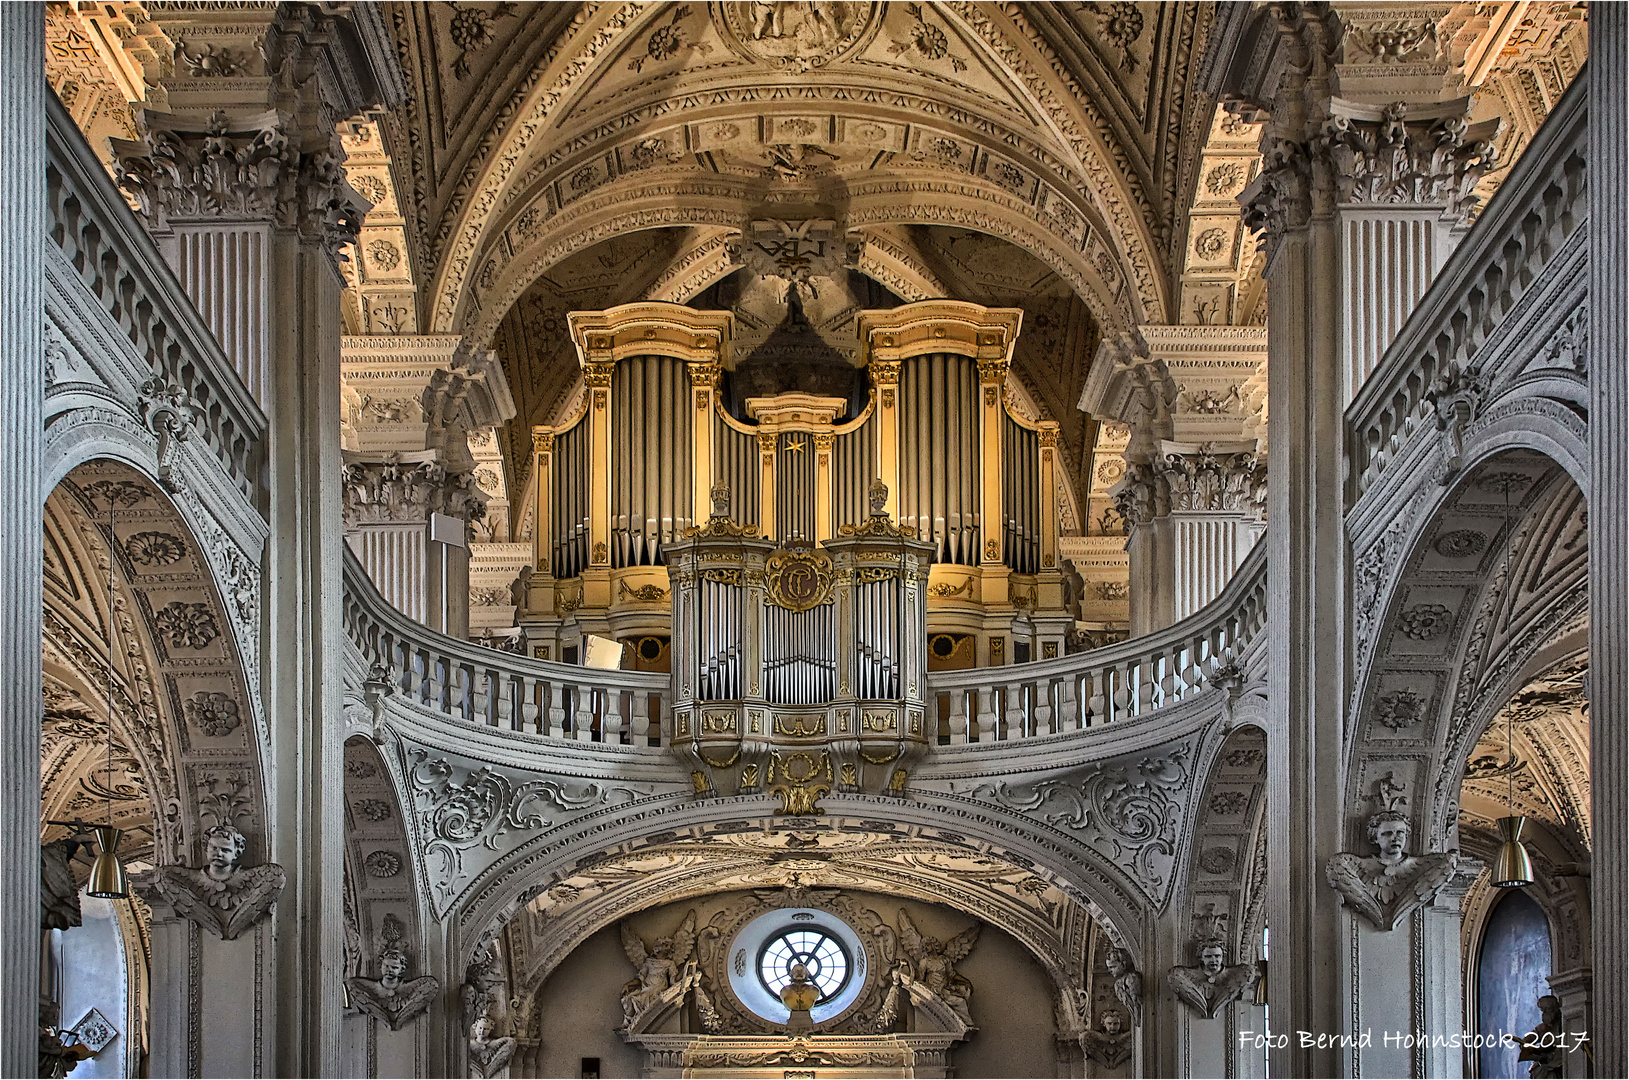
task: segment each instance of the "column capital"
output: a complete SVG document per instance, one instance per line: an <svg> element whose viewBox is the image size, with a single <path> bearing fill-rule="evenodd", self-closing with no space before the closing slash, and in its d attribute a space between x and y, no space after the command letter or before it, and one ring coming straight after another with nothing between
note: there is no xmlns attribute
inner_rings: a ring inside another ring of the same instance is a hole
<svg viewBox="0 0 1629 1080"><path fill-rule="evenodd" d="M344 520L347 530L365 525L406 525L427 522L434 512L467 521L478 520L485 514L485 497L473 479L473 472L450 469L436 450L409 454L365 455L345 452L343 475Z"/></svg>

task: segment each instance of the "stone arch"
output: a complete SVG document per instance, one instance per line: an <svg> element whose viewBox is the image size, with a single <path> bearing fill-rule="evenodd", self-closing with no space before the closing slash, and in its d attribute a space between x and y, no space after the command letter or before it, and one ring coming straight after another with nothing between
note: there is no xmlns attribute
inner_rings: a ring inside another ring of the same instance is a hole
<svg viewBox="0 0 1629 1080"><path fill-rule="evenodd" d="M1401 569L1375 602L1372 658L1360 677L1353 697L1353 753L1347 778L1348 850L1365 851L1362 825L1382 797L1402 795L1416 828L1416 851L1451 846L1465 755L1547 647L1587 621L1587 546L1584 525L1585 494L1562 461L1515 441L1515 433L1486 430L1479 457L1420 515L1418 527L1399 534L1391 551Z"/></svg>
<svg viewBox="0 0 1629 1080"><path fill-rule="evenodd" d="M489 286L471 285L470 297L478 303L462 305L458 331L473 343L489 345L505 314L536 280L559 262L608 238L648 229L673 227L736 228L742 224L744 189L728 184L659 184L648 180L640 186L616 185L585 197L532 234L504 245L504 254L488 257L491 279ZM1087 251L1085 239L1059 236L1051 219L992 182L970 177L955 180L900 178L859 185L847 198L846 221L851 229L907 224L950 225L984 233L1013 244L1035 256L1072 288L1104 330L1126 326L1142 316L1128 307L1123 282L1104 280L1105 264ZM869 262L870 272L899 277L899 269L874 256Z"/></svg>
<svg viewBox="0 0 1629 1080"><path fill-rule="evenodd" d="M810 100L763 92L763 76L784 78L784 73L757 64L713 65L706 75L716 93L675 96L661 77L613 88L617 69L641 66L646 31L669 17L667 5L582 18L595 26L567 43L570 54L550 57L495 116L500 132L471 158L449 214L439 230L439 265L426 296L427 324L434 332L460 332L483 343L491 334L470 311L479 281L514 242L510 225L535 206L544 183L572 177L563 194L551 188L542 214L592 199L613 178L661 174L667 156L709 151L695 141L699 127L746 115L755 131L765 115L829 111L835 129L879 76L862 65L825 67ZM863 105L864 118L925 126L960 140L980 180L986 156L1002 162L1003 191L1032 195L1057 233L1073 234L1078 248L1087 249L1086 234L1096 235L1092 254L1104 254L1125 277L1127 322L1164 320L1168 275L1157 265L1161 248L1149 219L1150 201L1128 165L1114 129L1092 99L1096 86L1083 90L1017 10L997 12L945 7L932 12L995 81L995 96L957 97L951 109L941 99L961 86L920 72L896 72L880 82L888 91ZM571 148L545 159L536 149L547 142ZM1009 38L1015 30L1037 53L1015 47ZM714 186L723 178L715 171L702 178Z"/></svg>
<svg viewBox="0 0 1629 1080"><path fill-rule="evenodd" d="M631 852L678 838L726 828L749 832L797 828L832 829L841 821L854 827L899 836L934 839L980 856L999 850L1002 859L1046 881L1089 911L1117 943L1123 943L1140 966L1149 952L1146 935L1152 909L1118 867L1062 832L1019 815L953 796L925 794L904 801L857 795L824 798L825 815L818 819L776 818L772 799L697 800L681 795L662 796L577 819L567 828L552 831L547 846L537 841L522 844L488 867L462 894L467 898L449 913L448 970L461 975L465 964L529 903L578 865L609 852Z"/></svg>
<svg viewBox="0 0 1629 1080"><path fill-rule="evenodd" d="M1178 936L1186 931L1186 917L1211 905L1228 919L1232 964L1254 960L1264 919L1265 825L1268 740L1263 728L1241 724L1228 735L1215 752L1203 789L1192 840L1187 849L1184 883L1176 904Z"/></svg>
<svg viewBox="0 0 1629 1080"><path fill-rule="evenodd" d="M124 742L130 782L120 786L144 792L151 804L149 857L158 863L188 862L200 820L231 822L250 838L249 860L262 862L270 852L262 756L266 738L256 684L242 658L233 600L223 594L209 543L157 481L129 464L99 458L73 467L54 488L45 505L48 550L52 553L56 579L47 589L46 660L60 715L105 713L106 678L98 663L110 634L120 644L114 691L115 740ZM107 599L108 510L113 509L114 596ZM53 812L76 810L71 799Z"/></svg>

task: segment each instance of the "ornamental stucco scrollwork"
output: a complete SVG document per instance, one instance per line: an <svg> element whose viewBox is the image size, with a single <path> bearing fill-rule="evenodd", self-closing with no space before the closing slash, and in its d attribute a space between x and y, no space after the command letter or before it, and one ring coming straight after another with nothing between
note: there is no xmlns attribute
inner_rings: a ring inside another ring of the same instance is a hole
<svg viewBox="0 0 1629 1080"><path fill-rule="evenodd" d="M1080 834L1083 840L1122 868L1153 897L1162 897L1169 888L1179 832L1187 811L1187 791L1191 786L1191 742L1183 742L1169 749L1095 765L1076 778L1046 780L1032 784L1009 785L1005 782L982 785L973 790L970 796L1037 817L1045 823Z"/></svg>
<svg viewBox="0 0 1629 1080"><path fill-rule="evenodd" d="M417 746L407 751L406 770L414 799L415 817L434 900L443 914L461 887L520 839L511 834L544 832L562 823L569 815L635 799L642 793L632 788L558 778L514 777L485 765L461 765Z"/></svg>

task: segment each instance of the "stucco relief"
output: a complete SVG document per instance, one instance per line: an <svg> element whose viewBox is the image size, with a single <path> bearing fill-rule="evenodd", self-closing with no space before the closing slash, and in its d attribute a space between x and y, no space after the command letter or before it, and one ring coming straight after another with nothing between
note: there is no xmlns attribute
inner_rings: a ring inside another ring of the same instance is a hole
<svg viewBox="0 0 1629 1080"><path fill-rule="evenodd" d="M1013 785L1004 781L975 787L970 796L1035 816L1044 823L1080 834L1085 842L1122 867L1152 897L1163 897L1169 890L1177 843L1186 816L1192 743L1187 740L1172 747L1096 765L1076 777Z"/></svg>

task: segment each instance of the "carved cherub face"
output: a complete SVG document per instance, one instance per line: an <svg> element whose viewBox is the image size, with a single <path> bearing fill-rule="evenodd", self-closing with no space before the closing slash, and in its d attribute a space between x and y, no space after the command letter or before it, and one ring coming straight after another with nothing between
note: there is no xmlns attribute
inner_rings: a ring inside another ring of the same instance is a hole
<svg viewBox="0 0 1629 1080"><path fill-rule="evenodd" d="M405 977L407 970L407 964L406 957L398 951L388 951L380 959L381 983L387 985L397 984Z"/></svg>
<svg viewBox="0 0 1629 1080"><path fill-rule="evenodd" d="M1111 1010L1103 1013L1100 1018L1100 1025L1106 1034L1116 1036L1123 1030L1124 1022L1119 1013Z"/></svg>
<svg viewBox="0 0 1629 1080"><path fill-rule="evenodd" d="M1394 811L1375 815L1370 822L1368 832L1370 840L1376 847L1382 860L1388 862L1396 862L1405 857L1411 833L1409 822L1401 815Z"/></svg>
<svg viewBox="0 0 1629 1080"><path fill-rule="evenodd" d="M485 1016L478 1016L471 1025L470 1032L471 1041L484 1042L491 1031L491 1020Z"/></svg>
<svg viewBox="0 0 1629 1080"><path fill-rule="evenodd" d="M242 834L229 826L217 825L204 832L204 853L207 870L211 877L222 878L235 872L247 844Z"/></svg>
<svg viewBox="0 0 1629 1080"><path fill-rule="evenodd" d="M1110 974L1117 978L1129 971L1129 965L1123 951L1117 948L1108 952L1105 963Z"/></svg>
<svg viewBox="0 0 1629 1080"><path fill-rule="evenodd" d="M1208 976L1214 976L1220 974L1225 965L1225 949L1219 944L1212 943L1202 946L1198 953L1199 965Z"/></svg>
<svg viewBox="0 0 1629 1080"><path fill-rule="evenodd" d="M668 958L671 954L674 947L673 938L664 936L656 939L651 950L651 955L661 958Z"/></svg>

